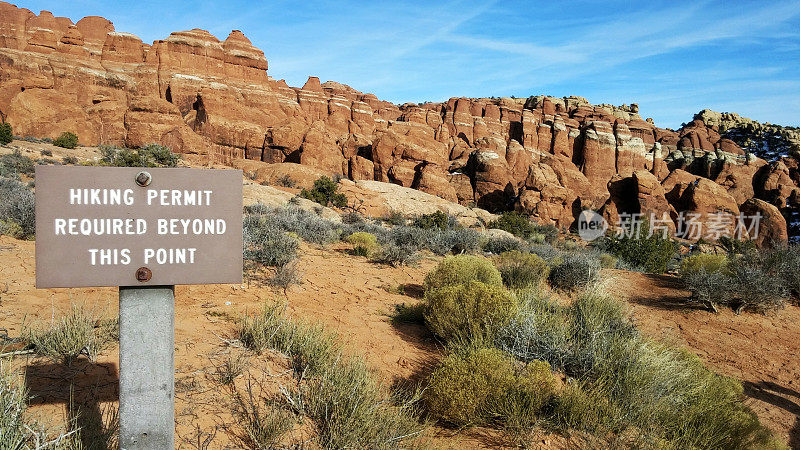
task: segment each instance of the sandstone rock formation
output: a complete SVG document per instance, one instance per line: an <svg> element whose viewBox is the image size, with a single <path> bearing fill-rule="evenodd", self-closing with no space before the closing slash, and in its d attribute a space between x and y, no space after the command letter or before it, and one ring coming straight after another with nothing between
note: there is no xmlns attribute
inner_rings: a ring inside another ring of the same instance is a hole
<svg viewBox="0 0 800 450"><path fill-rule="evenodd" d="M570 227L583 208L602 209L609 220L624 212L665 212L676 221L681 211L722 210L733 212L754 197L774 205L788 219L800 212L800 192L797 160L787 155L781 161L768 163L747 150L739 132L749 126L793 139L793 131L749 124L737 116L704 111L679 130L661 129L639 115L638 105L592 105L582 97L478 98L453 98L445 102L396 105L343 84L310 77L300 89L268 77L265 54L236 29L222 41L202 29L175 32L148 45L134 35L116 31L111 22L98 16L86 17L76 23L44 11L39 14L0 1L0 120L10 122L18 136L54 137L64 131L75 131L83 144L141 145L157 141L179 152L203 155L210 163L257 164L251 169L267 178L286 175L286 167L306 166L308 174L322 173L357 180L386 182L494 211L515 209L562 228Z"/></svg>

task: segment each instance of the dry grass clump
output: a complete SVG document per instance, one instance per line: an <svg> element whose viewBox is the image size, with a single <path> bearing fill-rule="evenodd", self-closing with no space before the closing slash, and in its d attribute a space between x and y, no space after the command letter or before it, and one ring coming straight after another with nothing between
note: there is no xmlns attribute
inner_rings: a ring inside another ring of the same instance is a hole
<svg viewBox="0 0 800 450"><path fill-rule="evenodd" d="M396 448L408 445L408 441L418 435L422 429L417 418L415 399L405 402L394 402L389 399L375 375L361 359L343 355L341 346L336 343L335 336L320 327L292 321L285 316L285 307L275 304L267 304L260 315L253 317L242 317L237 325L237 336L248 349L259 351L269 348L285 354L292 360L294 373L298 381L297 386L287 389L285 399L297 414L309 417L316 425L320 445L326 448ZM282 423L277 419L269 421L270 426Z"/></svg>
<svg viewBox="0 0 800 450"><path fill-rule="evenodd" d="M25 338L31 344L38 355L46 357L56 362L60 362L69 365L82 354L86 355L91 361L95 360L98 353L108 346L111 342L118 339L118 320L101 320L77 305L73 305L69 314L58 318L54 318L49 325L26 329Z"/></svg>

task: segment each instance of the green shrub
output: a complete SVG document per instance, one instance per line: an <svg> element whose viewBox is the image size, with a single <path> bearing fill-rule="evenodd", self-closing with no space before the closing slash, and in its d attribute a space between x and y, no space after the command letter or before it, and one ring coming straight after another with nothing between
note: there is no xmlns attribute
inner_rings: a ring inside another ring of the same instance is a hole
<svg viewBox="0 0 800 450"><path fill-rule="evenodd" d="M394 312L391 317L394 323L411 323L423 325L425 324L425 319L424 314L426 305L424 303L410 304L403 303L401 304L396 304L394 308Z"/></svg>
<svg viewBox="0 0 800 450"><path fill-rule="evenodd" d="M349 235L345 241L353 245L355 254L360 256L371 257L379 248L377 241L377 237L375 235L365 232L356 232Z"/></svg>
<svg viewBox="0 0 800 450"><path fill-rule="evenodd" d="M18 149L14 149L12 153L0 155L0 177L6 178L19 179L19 175L33 176L35 172L35 162L30 158L21 154L21 153Z"/></svg>
<svg viewBox="0 0 800 450"><path fill-rule="evenodd" d="M10 124L3 122L5 123L0 123L0 145L6 145L13 141L13 132L12 128Z"/></svg>
<svg viewBox="0 0 800 450"><path fill-rule="evenodd" d="M341 230L338 225L324 219L312 212L294 206L278 207L272 207L257 203L245 207L245 213L258 218L269 228L294 233L305 241L317 244L325 244L338 241L341 235Z"/></svg>
<svg viewBox="0 0 800 450"><path fill-rule="evenodd" d="M71 132L64 132L53 140L53 145L64 148L70 149L74 149L78 144L78 136Z"/></svg>
<svg viewBox="0 0 800 450"><path fill-rule="evenodd" d="M435 228L443 230L449 228L451 220L449 216L441 211L436 211L436 212L419 216L414 221L414 226L419 228L428 229Z"/></svg>
<svg viewBox="0 0 800 450"><path fill-rule="evenodd" d="M522 361L541 359L578 381L576 386L567 386L555 403L552 421L563 427L593 431L599 429L613 433L632 428L633 433L642 442L657 442L664 448L762 448L772 442L769 433L759 422L756 415L744 404L741 385L734 380L719 376L705 368L699 358L685 351L660 344L640 334L627 317L622 304L591 290L567 306L541 301L523 301L521 313L496 335L498 346Z"/></svg>
<svg viewBox="0 0 800 450"><path fill-rule="evenodd" d="M533 234L537 232L537 227L534 223L530 221L528 217L516 212L505 212L498 218L490 222L487 226L491 229L500 229L506 231L524 239L530 238Z"/></svg>
<svg viewBox="0 0 800 450"><path fill-rule="evenodd" d="M572 253L565 255L561 261L551 269L549 279L552 286L561 289L571 290L585 287L597 280L600 272L600 261L592 255L584 253Z"/></svg>
<svg viewBox="0 0 800 450"><path fill-rule="evenodd" d="M446 258L437 265L436 268L427 274L424 280L424 287L426 292L438 288L457 285L466 283L470 281L479 281L490 286L502 286L502 278L500 273L488 259L481 257L469 255L457 255Z"/></svg>
<svg viewBox="0 0 800 450"><path fill-rule="evenodd" d="M0 234L7 234L19 239L23 239L32 238L35 233L35 201L34 194L21 183L11 179L0 178Z"/></svg>
<svg viewBox="0 0 800 450"><path fill-rule="evenodd" d="M726 269L728 263L728 259L726 255L707 254L701 253L697 253L686 257L682 260L681 265L680 272L683 277L686 277L702 270L708 273L713 273L720 272Z"/></svg>
<svg viewBox="0 0 800 450"><path fill-rule="evenodd" d="M517 419L524 414L530 423L553 395L555 380L548 364L540 361L534 361L520 368L513 359L498 350L482 348L457 351L448 355L432 373L424 398L429 414L437 420L457 426L470 425L487 425L506 422L512 417Z"/></svg>
<svg viewBox="0 0 800 450"><path fill-rule="evenodd" d="M303 189L298 196L311 200L324 206L344 207L347 206L347 199L345 195L338 192L338 184L326 176L322 176L314 182L312 190Z"/></svg>
<svg viewBox="0 0 800 450"><path fill-rule="evenodd" d="M498 329L506 325L517 312L518 308L516 298L503 287L496 285L488 285L479 281L471 280L463 284L448 285L427 291L425 295L425 319L429 327L435 334L448 341L474 341L491 340Z"/></svg>
<svg viewBox="0 0 800 450"><path fill-rule="evenodd" d="M104 165L119 167L176 167L179 160L179 155L173 153L168 147L153 143L151 143L137 149L122 148L114 146L100 146L101 157L100 162Z"/></svg>
<svg viewBox="0 0 800 450"><path fill-rule="evenodd" d="M627 234L620 238L610 238L606 244L609 251L631 265L649 273L662 273L666 271L667 265L677 252L677 244L657 232L647 237L642 236L637 233ZM649 225L645 222L642 229L648 229Z"/></svg>
<svg viewBox="0 0 800 450"><path fill-rule="evenodd" d="M511 289L522 289L532 287L538 287L543 280L547 279L550 269L546 262L538 256L530 253L522 253L518 251L511 251L502 254L494 259L494 263L501 275L504 284Z"/></svg>
<svg viewBox="0 0 800 450"><path fill-rule="evenodd" d="M600 266L603 268L615 268L617 264L617 258L610 254L606 253L601 253L599 258L600 262Z"/></svg>
<svg viewBox="0 0 800 450"><path fill-rule="evenodd" d="M78 159L76 157L72 156L66 156L62 158L62 163L66 165L73 165L78 163Z"/></svg>

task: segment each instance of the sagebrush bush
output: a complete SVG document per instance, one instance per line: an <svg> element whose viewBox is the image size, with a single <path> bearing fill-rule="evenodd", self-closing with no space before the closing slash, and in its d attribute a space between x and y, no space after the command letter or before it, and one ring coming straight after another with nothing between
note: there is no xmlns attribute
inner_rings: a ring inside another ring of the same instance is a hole
<svg viewBox="0 0 800 450"><path fill-rule="evenodd" d="M594 255L587 253L570 253L565 255L561 261L550 270L549 279L552 286L561 289L571 290L586 287L598 279L600 271L600 262Z"/></svg>
<svg viewBox="0 0 800 450"><path fill-rule="evenodd" d="M686 257L681 262L680 273L683 278L702 270L708 273L713 273L722 271L726 269L728 262L727 256L723 254L714 254L696 253Z"/></svg>
<svg viewBox="0 0 800 450"><path fill-rule="evenodd" d="M267 279L268 284L275 287L286 289L292 285L298 284L302 284L302 273L298 267L297 261L296 259L288 262L276 268L274 273Z"/></svg>
<svg viewBox="0 0 800 450"><path fill-rule="evenodd" d="M777 263L773 252L765 251L757 252L753 251L742 255L734 255L718 268L720 261L711 259L705 267L698 261L690 263L682 277L686 287L692 292L692 300L705 306L714 311L720 306L730 307L738 313L744 310L749 310L762 313L784 307L797 276L789 274L784 278L781 265Z"/></svg>
<svg viewBox="0 0 800 450"><path fill-rule="evenodd" d="M23 175L32 176L35 172L35 162L30 158L21 154L20 150L16 149L9 154L0 155L0 177L4 178L19 179L19 175Z"/></svg>
<svg viewBox="0 0 800 450"><path fill-rule="evenodd" d="M667 265L677 252L677 244L671 240L656 232L649 236L645 236L641 233L627 233L621 238L612 237L606 240L605 247L609 251L631 265L649 273L664 273L667 269ZM642 229L648 229L649 225L646 221Z"/></svg>
<svg viewBox="0 0 800 450"><path fill-rule="evenodd" d="M74 149L78 144L78 136L71 132L62 132L57 138L53 140L53 145L64 148L70 149Z"/></svg>
<svg viewBox="0 0 800 450"><path fill-rule="evenodd" d="M501 237L491 237L485 240L482 247L483 251L498 255L510 251L525 251L525 244L517 238L506 236Z"/></svg>
<svg viewBox="0 0 800 450"><path fill-rule="evenodd" d="M800 244L793 244L783 247L779 247L766 252L764 256L764 264L767 268L767 272L776 274L782 281L787 290L795 296L796 300L800 300Z"/></svg>
<svg viewBox="0 0 800 450"><path fill-rule="evenodd" d="M294 206L272 207L257 203L245 207L245 214L259 218L268 227L296 234L305 241L316 244L327 244L339 240L341 235L341 229L338 225L326 220L312 212Z"/></svg>
<svg viewBox="0 0 800 450"><path fill-rule="evenodd" d="M281 267L294 260L297 256L299 245L298 239L293 237L270 222L265 216L253 215L247 215L243 222L243 256L245 260L268 266Z"/></svg>
<svg viewBox="0 0 800 450"><path fill-rule="evenodd" d="M21 183L12 179L0 178L0 234L8 234L19 239L23 239L32 238L35 233L35 200L33 192L26 187Z"/></svg>
<svg viewBox="0 0 800 450"><path fill-rule="evenodd" d="M490 286L502 286L502 278L500 273L488 259L482 257L469 255L457 255L446 258L437 265L435 269L428 273L425 278L423 284L426 292L435 289L443 287L464 284L470 281L479 281Z"/></svg>
<svg viewBox="0 0 800 450"><path fill-rule="evenodd" d="M338 184L325 175L314 181L312 189L304 189L299 193L300 197L308 199L325 206L343 207L347 206L347 199L345 195L338 192Z"/></svg>
<svg viewBox="0 0 800 450"><path fill-rule="evenodd" d="M372 256L379 248L377 241L377 237L375 235L365 232L356 232L349 235L345 240L349 243L353 245L353 250L356 255L368 257Z"/></svg>
<svg viewBox="0 0 800 450"><path fill-rule="evenodd" d="M13 141L13 131L12 126L8 123L4 122L0 124L0 145L6 145Z"/></svg>
<svg viewBox="0 0 800 450"><path fill-rule="evenodd" d="M537 227L528 217L516 212L505 212L498 218L490 222L487 227L491 229L500 229L522 238L527 239L537 232Z"/></svg>
<svg viewBox="0 0 800 450"><path fill-rule="evenodd" d="M122 148L114 146L100 146L101 157L100 162L104 165L120 167L176 167L180 157L171 151L168 147L153 143L151 143L137 149Z"/></svg>
<svg viewBox="0 0 800 450"><path fill-rule="evenodd" d="M522 289L532 287L538 287L543 280L547 279L550 269L546 262L538 255L516 251L512 251L503 253L494 259L494 263L501 275L504 284L508 287L514 289Z"/></svg>
<svg viewBox="0 0 800 450"><path fill-rule="evenodd" d="M471 425L486 425L504 423L512 416L526 415L531 420L552 397L556 380L550 370L549 364L538 361L532 362L520 368L514 360L499 350L483 348L453 351L439 365L431 375L424 399L429 414L439 421L458 426Z"/></svg>
<svg viewBox="0 0 800 450"><path fill-rule="evenodd" d="M462 342L491 340L497 331L508 323L517 314L518 306L516 298L501 285L489 285L472 279L462 284L447 285L425 291L425 317L427 325L433 332L444 340Z"/></svg>
<svg viewBox="0 0 800 450"><path fill-rule="evenodd" d="M403 265L410 265L416 263L422 257L414 246L404 245L399 245L392 243L383 244L372 260L378 263L387 264L395 267Z"/></svg>

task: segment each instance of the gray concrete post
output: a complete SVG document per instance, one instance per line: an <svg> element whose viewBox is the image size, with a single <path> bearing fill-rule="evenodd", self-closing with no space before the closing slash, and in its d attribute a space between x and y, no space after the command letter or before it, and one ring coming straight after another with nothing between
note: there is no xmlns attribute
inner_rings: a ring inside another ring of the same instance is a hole
<svg viewBox="0 0 800 450"><path fill-rule="evenodd" d="M174 449L174 286L153 286L149 287L119 287L119 326L120 330L119 377L119 444L121 450Z"/></svg>

